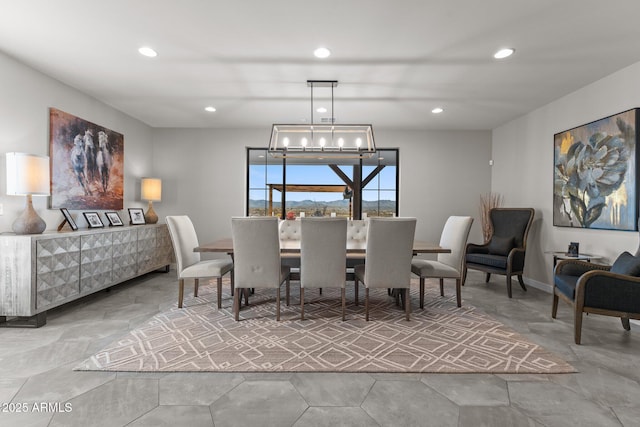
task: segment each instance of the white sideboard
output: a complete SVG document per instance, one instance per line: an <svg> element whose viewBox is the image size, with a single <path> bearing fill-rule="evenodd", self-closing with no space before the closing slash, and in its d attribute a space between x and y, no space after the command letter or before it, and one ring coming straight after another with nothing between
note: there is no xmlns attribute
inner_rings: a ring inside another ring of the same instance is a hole
<svg viewBox="0 0 640 427"><path fill-rule="evenodd" d="M7 317L33 317L36 326L42 326L46 321L46 311L57 306L163 267L167 268L173 260L173 250L168 230L165 224L129 226L62 232L48 232L38 235L0 235L0 322L5 322Z"/></svg>

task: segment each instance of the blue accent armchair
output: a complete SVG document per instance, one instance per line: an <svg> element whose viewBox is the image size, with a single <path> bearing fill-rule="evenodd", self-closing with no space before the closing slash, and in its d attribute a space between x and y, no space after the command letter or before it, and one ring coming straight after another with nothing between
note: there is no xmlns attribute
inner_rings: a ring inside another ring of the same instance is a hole
<svg viewBox="0 0 640 427"><path fill-rule="evenodd" d="M630 330L630 324L629 319L640 319L640 273L640 251L634 256L627 252L621 254L612 266L600 265L578 260L565 260L557 264L554 271L554 279L552 313L552 318L556 318L559 298L572 306L574 310L574 338L576 344L581 344L582 313L591 313L621 318L622 325L625 330Z"/></svg>
<svg viewBox="0 0 640 427"><path fill-rule="evenodd" d="M493 229L493 234L489 242L483 245L467 244L465 254L465 261L462 284L464 285L468 269L480 270L486 273L486 282L489 282L492 273L506 275L508 297L512 298L512 284L511 277L517 274L518 281L523 290L527 290L522 278L525 263L526 243L528 234L535 212L533 208L494 208L489 211L489 216Z"/></svg>

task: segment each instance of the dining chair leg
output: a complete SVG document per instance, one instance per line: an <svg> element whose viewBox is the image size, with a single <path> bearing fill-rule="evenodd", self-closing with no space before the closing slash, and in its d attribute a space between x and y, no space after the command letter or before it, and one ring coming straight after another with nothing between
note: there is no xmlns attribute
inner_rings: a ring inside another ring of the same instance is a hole
<svg viewBox="0 0 640 427"><path fill-rule="evenodd" d="M459 278L457 279L456 280L456 290L457 306L460 307L461 307L461 279Z"/></svg>
<svg viewBox="0 0 640 427"><path fill-rule="evenodd" d="M369 321L369 289L367 286L365 289L365 320L368 321Z"/></svg>
<svg viewBox="0 0 640 427"><path fill-rule="evenodd" d="M319 288L319 295L322 295L322 288Z"/></svg>
<svg viewBox="0 0 640 427"><path fill-rule="evenodd" d="M194 297L198 297L199 281L198 277L197 279L196 277L194 280Z"/></svg>
<svg viewBox="0 0 640 427"><path fill-rule="evenodd" d="M235 292L234 299L234 313L235 321L239 321L239 311L240 305L241 293L238 289L238 292Z"/></svg>
<svg viewBox="0 0 640 427"><path fill-rule="evenodd" d="M354 280L354 292L355 306L359 306L359 285L358 280L356 277Z"/></svg>
<svg viewBox="0 0 640 427"><path fill-rule="evenodd" d="M218 277L217 280L217 301L218 309L222 308L221 307L222 297L222 277Z"/></svg>
<svg viewBox="0 0 640 427"><path fill-rule="evenodd" d="M300 291L300 295L301 313L301 320L304 320L304 287L301 286Z"/></svg>
<svg viewBox="0 0 640 427"><path fill-rule="evenodd" d="M421 309L424 309L424 299L425 283L425 279L424 277L420 277L420 287L419 285L420 297L419 304Z"/></svg>
<svg viewBox="0 0 640 427"><path fill-rule="evenodd" d="M410 322L410 318L411 304L410 299L409 288L405 288L404 291L405 308L406 320Z"/></svg>
<svg viewBox="0 0 640 427"><path fill-rule="evenodd" d="M286 282L286 305L289 306L290 306L290 279L291 278L287 277Z"/></svg>
<svg viewBox="0 0 640 427"><path fill-rule="evenodd" d="M440 289L440 293L443 298L444 296L444 278L440 278L439 281Z"/></svg>
<svg viewBox="0 0 640 427"><path fill-rule="evenodd" d="M245 301L245 305L248 306L249 304L249 295L250 289L248 288L242 288L242 292L244 295Z"/></svg>
<svg viewBox="0 0 640 427"><path fill-rule="evenodd" d="M276 316L276 320L279 321L280 321L280 307L281 289L279 285L277 289L276 305L276 309L277 311Z"/></svg>
<svg viewBox="0 0 640 427"><path fill-rule="evenodd" d="M342 300L342 321L345 321L345 317L346 299L346 291L344 287L343 287L341 292Z"/></svg>
<svg viewBox="0 0 640 427"><path fill-rule="evenodd" d="M182 308L183 304L184 288L184 279L179 279L179 287L178 304L178 308Z"/></svg>
<svg viewBox="0 0 640 427"><path fill-rule="evenodd" d="M234 291L235 283L234 272L233 268L230 272L230 291L232 298L234 295Z"/></svg>
<svg viewBox="0 0 640 427"><path fill-rule="evenodd" d="M463 266L462 281L462 286L464 286L466 281L467 271L466 262L464 268Z"/></svg>

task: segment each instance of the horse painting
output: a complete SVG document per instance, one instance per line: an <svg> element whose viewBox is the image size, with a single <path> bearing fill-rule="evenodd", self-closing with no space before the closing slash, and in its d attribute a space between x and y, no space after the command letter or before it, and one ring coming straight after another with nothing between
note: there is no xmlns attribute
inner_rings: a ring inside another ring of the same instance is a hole
<svg viewBox="0 0 640 427"><path fill-rule="evenodd" d="M117 211L123 209L124 183L124 134L51 107L50 112L51 201L51 208L65 208L71 210L100 210Z"/></svg>
<svg viewBox="0 0 640 427"><path fill-rule="evenodd" d="M109 146L108 136L104 131L99 131L98 134L99 143L98 150L96 157L96 163L98 171L100 175L103 192L106 193L108 188L111 163L110 147Z"/></svg>
<svg viewBox="0 0 640 427"><path fill-rule="evenodd" d="M87 163L87 158L84 147L85 143L82 136L78 134L74 139L74 145L71 151L71 161L74 173L78 182L83 189L85 195L92 195L86 175Z"/></svg>
<svg viewBox="0 0 640 427"><path fill-rule="evenodd" d="M91 130L86 130L83 138L84 142L84 148L87 160L87 166L88 178L92 181L96 180L97 175L96 154L95 145L93 139L93 134Z"/></svg>

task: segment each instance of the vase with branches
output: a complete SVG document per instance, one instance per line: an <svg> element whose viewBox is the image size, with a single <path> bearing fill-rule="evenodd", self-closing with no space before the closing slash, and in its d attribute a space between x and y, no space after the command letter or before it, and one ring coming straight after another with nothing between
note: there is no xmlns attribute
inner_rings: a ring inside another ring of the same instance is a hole
<svg viewBox="0 0 640 427"><path fill-rule="evenodd" d="M481 225L484 242L486 245L492 237L493 231L489 215L490 210L501 206L503 202L503 198L500 194L494 193L488 193L480 196L480 203L479 207L481 219Z"/></svg>

